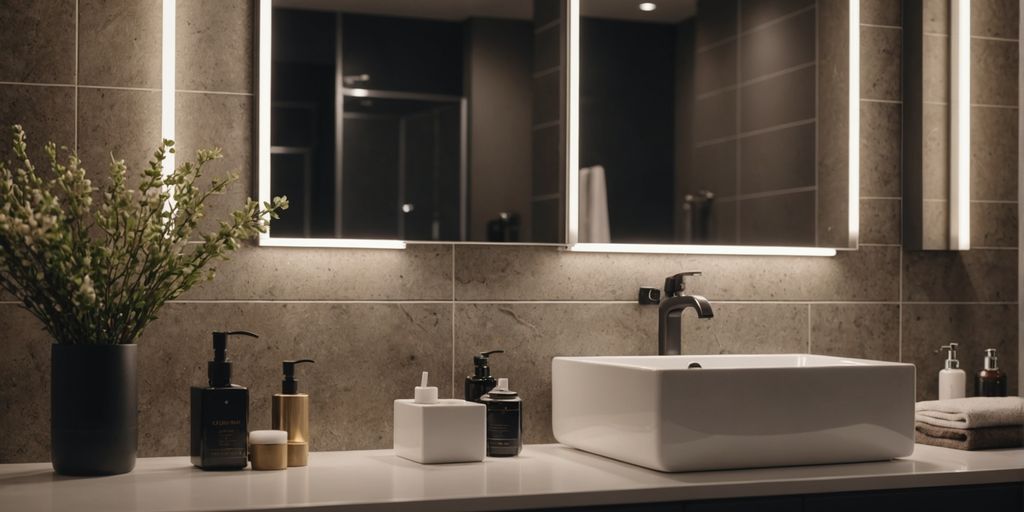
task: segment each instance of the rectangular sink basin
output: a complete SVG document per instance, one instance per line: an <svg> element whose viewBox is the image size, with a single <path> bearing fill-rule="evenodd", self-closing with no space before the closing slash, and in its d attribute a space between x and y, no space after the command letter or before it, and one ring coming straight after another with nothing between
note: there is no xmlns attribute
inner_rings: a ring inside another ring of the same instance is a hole
<svg viewBox="0 0 1024 512"><path fill-rule="evenodd" d="M600 357L555 357L552 364L552 417L554 434L559 442L575 448L652 469L668 472L873 461L912 455L914 445L915 366L908 364L802 354L780 355L705 355Z"/></svg>

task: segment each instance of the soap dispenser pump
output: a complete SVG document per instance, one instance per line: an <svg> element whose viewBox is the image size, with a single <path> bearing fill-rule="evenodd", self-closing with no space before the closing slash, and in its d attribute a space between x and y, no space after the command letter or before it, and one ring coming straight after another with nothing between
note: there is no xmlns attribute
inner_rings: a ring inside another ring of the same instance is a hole
<svg viewBox="0 0 1024 512"><path fill-rule="evenodd" d="M219 470L242 469L248 465L247 436L249 396L248 389L231 383L232 364L227 355L227 341L229 336L241 335L259 338L256 334L245 331L213 332L213 343L214 357L208 364L208 387L191 387L191 441L190 454L192 464L205 470Z"/></svg>
<svg viewBox="0 0 1024 512"><path fill-rule="evenodd" d="M959 368L959 360L957 359L958 343L953 342L948 345L941 346L939 350L947 350L947 357L944 364L944 368L939 372L939 400L962 398L966 397L966 375L964 371Z"/></svg>
<svg viewBox="0 0 1024 512"><path fill-rule="evenodd" d="M1007 383L1006 374L998 368L998 359L996 355L996 349L992 348L985 349L984 365L983 369L978 372L975 382L975 391L977 396L986 397L1003 397L1007 396Z"/></svg>
<svg viewBox="0 0 1024 512"><path fill-rule="evenodd" d="M304 363L315 363L313 359L285 360L282 365L283 376L281 393L274 394L272 398L272 429L287 431L287 466L292 467L306 466L308 462L309 444L309 395L298 392L298 382L295 378L295 366Z"/></svg>
<svg viewBox="0 0 1024 512"><path fill-rule="evenodd" d="M466 377L465 382L465 400L472 402L480 402L481 397L493 389L497 382L490 372L489 364L489 357L493 354L504 353L504 350L491 350L493 351L482 352L474 356L473 360L474 364L474 374Z"/></svg>

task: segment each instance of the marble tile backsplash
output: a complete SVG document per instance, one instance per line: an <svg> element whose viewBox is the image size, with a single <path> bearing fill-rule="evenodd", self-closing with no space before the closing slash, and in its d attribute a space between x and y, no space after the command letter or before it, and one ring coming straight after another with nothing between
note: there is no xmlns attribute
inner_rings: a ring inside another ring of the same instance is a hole
<svg viewBox="0 0 1024 512"><path fill-rule="evenodd" d="M252 428L269 427L269 397L279 386L280 360L302 356L318 360L302 370L301 385L312 397L312 449L325 450L390 447L392 399L410 395L421 371L428 370L444 396L460 397L473 352L501 347L509 352L495 357L492 366L526 398L526 442L550 442L550 358L559 355L655 354L656 308L635 305L637 286L660 285L667 275L686 269L705 272L689 288L715 302L714 320L685 320L683 348L686 353L805 352L911 362L918 366L918 398L934 398L941 359L933 350L952 339L963 343L962 362L969 375L978 369L984 348L996 347L1017 391L1017 172L1016 43L979 45L977 102L995 106L974 106L973 183L975 249L966 253L918 253L900 247L901 150L900 1L862 0L862 219L860 248L827 258L579 254L548 247L421 245L393 251L245 247L218 269L219 277L168 305L140 340L140 456L187 454L188 386L204 382L212 329L251 329L262 337L232 346L237 382L250 387ZM78 2L63 0L18 1L0 11L0 125L23 123L34 141L54 140L78 147L91 169L103 170L110 149L133 165L142 165L159 141L158 31L162 11L129 2ZM252 3L178 0L178 143L183 155L210 144L221 146L227 155L214 170L240 170L242 183L213 209L221 212L252 190ZM49 456L49 342L36 320L6 296L0 296L0 339L6 355L0 365L0 462L45 461ZM1015 0L973 0L972 32L979 37L1017 39Z"/></svg>

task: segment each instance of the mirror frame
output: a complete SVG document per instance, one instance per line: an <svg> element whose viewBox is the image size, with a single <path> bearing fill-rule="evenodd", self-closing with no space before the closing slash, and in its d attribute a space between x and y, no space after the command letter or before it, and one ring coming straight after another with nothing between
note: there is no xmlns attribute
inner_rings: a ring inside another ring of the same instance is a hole
<svg viewBox="0 0 1024 512"><path fill-rule="evenodd" d="M820 247L725 245L669 244L600 243L579 243L579 149L580 13L580 0L567 0L568 8L568 94L567 159L569 170L567 174L567 213L566 218L567 250L585 252L703 254L761 255L818 256L835 256L838 250L856 250L859 243L860 206L860 168L860 0L848 0L849 18L848 26L849 36L848 163L848 243L846 247L828 248Z"/></svg>

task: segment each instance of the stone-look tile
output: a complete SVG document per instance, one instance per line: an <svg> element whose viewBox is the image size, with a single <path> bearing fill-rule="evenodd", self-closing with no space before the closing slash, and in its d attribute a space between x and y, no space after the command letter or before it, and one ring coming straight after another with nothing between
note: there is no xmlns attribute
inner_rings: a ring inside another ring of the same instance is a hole
<svg viewBox="0 0 1024 512"><path fill-rule="evenodd" d="M211 2L200 0L179 0L177 4L176 20L177 70L176 86L180 90L186 90L253 93L254 17L254 2L247 1L233 2Z"/></svg>
<svg viewBox="0 0 1024 512"><path fill-rule="evenodd" d="M865 24L890 26L897 27L902 27L902 2L890 0L862 0L860 4L860 10L861 22Z"/></svg>
<svg viewBox="0 0 1024 512"><path fill-rule="evenodd" d="M816 127L812 124L807 124L750 136L740 140L740 173L741 193L747 194L810 186L815 186L816 182L815 148L805 141L814 140ZM734 153L731 159L734 166L736 159ZM703 174L704 168L700 166L701 172L695 174Z"/></svg>
<svg viewBox="0 0 1024 512"><path fill-rule="evenodd" d="M922 61L922 72L923 90L922 99L926 102L948 102L950 87L950 69L949 40L948 36L930 35L923 36Z"/></svg>
<svg viewBox="0 0 1024 512"><path fill-rule="evenodd" d="M384 448L392 446L392 400L409 396L422 371L429 371L444 396L448 396L451 367L451 306L434 304L245 304L168 304L160 313L160 318L147 329L139 343L140 411L140 456L186 455L189 436L189 386L206 383L206 362L210 357L210 330L247 329L259 334L261 339L240 339L229 347L234 382L250 389L250 430L270 428L271 395L280 391L281 360L304 357L316 360L316 364L303 366L299 378L302 391L311 395L311 448L315 451Z"/></svg>
<svg viewBox="0 0 1024 512"><path fill-rule="evenodd" d="M95 185L102 186L109 182L105 178L111 164L111 157L125 160L130 176L137 176L148 164L161 142L161 93L157 91L148 91L113 89L103 89L80 87L78 94L78 152L84 166L89 172Z"/></svg>
<svg viewBox="0 0 1024 512"><path fill-rule="evenodd" d="M927 252L905 251L903 259L903 299L909 301L982 301L1009 302L1017 300L1016 276L1018 255L1016 250L997 250L973 249L971 251L955 252Z"/></svg>
<svg viewBox="0 0 1024 512"><path fill-rule="evenodd" d="M455 250L455 287L457 300L636 300L639 286L661 286L666 276L683 271L703 271L703 276L691 280L688 291L716 300L789 300L798 301L821 300L898 301L899 247L862 247L856 251L840 251L836 257L778 257L573 253L545 247L458 246Z"/></svg>
<svg viewBox="0 0 1024 512"><path fill-rule="evenodd" d="M901 164L902 154L901 143L902 137L901 104L872 102L864 101L861 105L860 151L861 195L869 197L901 197Z"/></svg>
<svg viewBox="0 0 1024 512"><path fill-rule="evenodd" d="M11 143L13 137L10 125L21 124L26 132L29 157L37 168L46 168L48 160L43 149L46 143L52 141L58 145L73 148L75 135L74 102L75 90L70 87L57 87L10 85L0 85L0 160L5 161L12 160Z"/></svg>
<svg viewBox="0 0 1024 512"><path fill-rule="evenodd" d="M491 365L495 377L509 377L511 388L517 391L524 400L524 441L528 443L554 442L551 426L551 360L557 356L652 355L657 354L657 308L626 304L456 304L455 363L455 398L464 397L464 377L472 372L472 356L484 350L503 349L507 353L494 356Z"/></svg>
<svg viewBox="0 0 1024 512"><path fill-rule="evenodd" d="M743 86L740 91L740 131L744 132L775 127L783 124L814 119L816 112L815 94L816 80L816 70L812 68L804 68Z"/></svg>
<svg viewBox="0 0 1024 512"><path fill-rule="evenodd" d="M1020 7L1019 0L971 0L971 34L975 36L993 37L1015 39L1019 37L1019 11Z"/></svg>
<svg viewBox="0 0 1024 512"><path fill-rule="evenodd" d="M1014 203L984 203L972 202L970 215L971 229L971 242L974 247L993 247L1016 248L1018 244L1018 205Z"/></svg>
<svg viewBox="0 0 1024 512"><path fill-rule="evenodd" d="M0 463L29 462L42 462L50 460L50 421L49 414L50 392L50 357L52 338L42 329L42 324L18 304L0 304L0 328L5 355L0 365L0 430L4 433L0 448Z"/></svg>
<svg viewBox="0 0 1024 512"><path fill-rule="evenodd" d="M737 81L737 47L735 39L717 45L698 53L694 57L694 94L700 95L712 92L726 87L735 86Z"/></svg>
<svg viewBox="0 0 1024 512"><path fill-rule="evenodd" d="M757 197L739 200L739 242L744 245L775 245L805 247L816 246L815 223L816 194L812 191L807 191L764 197ZM822 198L824 203L838 203L832 198Z"/></svg>
<svg viewBox="0 0 1024 512"><path fill-rule="evenodd" d="M758 28L787 15L812 6L816 3L815 0L772 0L766 1L744 2L741 9L740 24L742 30L746 31Z"/></svg>
<svg viewBox="0 0 1024 512"><path fill-rule="evenodd" d="M897 29L865 26L861 28L861 97L866 99L901 100L901 73L902 31Z"/></svg>
<svg viewBox="0 0 1024 512"><path fill-rule="evenodd" d="M155 88L161 88L162 14L161 0L118 0L114 2L103 0L82 0L79 4L79 47L78 64L80 72L79 83L85 85Z"/></svg>
<svg viewBox="0 0 1024 512"><path fill-rule="evenodd" d="M15 82L71 84L75 82L76 20L76 0L12 0L4 2L0 10L0 61L0 81Z"/></svg>
<svg viewBox="0 0 1024 512"><path fill-rule="evenodd" d="M217 269L217 277L182 296L182 300L452 300L451 245L409 245L406 250L382 250L289 248L245 246L232 255L230 260L213 264Z"/></svg>
<svg viewBox="0 0 1024 512"><path fill-rule="evenodd" d="M204 230L217 229L219 220L228 218L231 212L243 206L247 197L255 196L254 185L253 150L251 141L253 100L252 96L194 93L177 93L176 98L176 161L179 166L187 161L195 161L196 150L215 147L222 148L224 158L208 164L204 171L206 178L204 187L214 178L222 177L229 173L237 173L239 179L229 187L225 194L212 197L205 212L205 218L199 227Z"/></svg>
<svg viewBox="0 0 1024 512"><path fill-rule="evenodd" d="M768 24L743 35L740 48L740 80L744 82L788 69L796 66L815 63L817 49L815 43L816 11L811 9L787 18L773 18L765 19ZM750 9L743 8L743 16L745 22ZM786 8L778 8L778 13L786 12Z"/></svg>
<svg viewBox="0 0 1024 512"><path fill-rule="evenodd" d="M971 111L971 197L976 200L1017 200L1018 181L1017 172L1018 146L1018 113L1016 109L982 107L974 106Z"/></svg>
<svg viewBox="0 0 1024 512"><path fill-rule="evenodd" d="M716 94L700 98L695 103L694 109L695 113L695 139L698 145L721 138L735 136L737 128L735 111L737 107L736 91L732 90L727 90Z"/></svg>
<svg viewBox="0 0 1024 512"><path fill-rule="evenodd" d="M938 34L949 34L950 30L949 11L949 0L923 0L922 4L923 16L923 31L927 33Z"/></svg>
<svg viewBox="0 0 1024 512"><path fill-rule="evenodd" d="M1011 396L1017 394L1018 384L1016 379L1018 354L1017 329L1017 305L999 305L971 304L953 305L912 304L903 306L902 361L915 364L917 372L917 400L933 400L938 398L937 393L938 372L943 368L946 353L938 351L939 347L953 341L960 343L959 359L961 367L967 374L967 396L974 395L974 376L983 366L984 348L997 348L1000 368L1008 374L1008 391Z"/></svg>
<svg viewBox="0 0 1024 512"><path fill-rule="evenodd" d="M860 204L860 243L867 244L897 244L901 242L901 201L897 199L861 199Z"/></svg>
<svg viewBox="0 0 1024 512"><path fill-rule="evenodd" d="M816 354L893 361L899 361L900 351L900 332L899 305L893 304L810 304L810 352Z"/></svg>
<svg viewBox="0 0 1024 512"><path fill-rule="evenodd" d="M1019 59L1017 41L1001 41L972 38L971 43L971 104L1001 105L1016 106L1018 99L1018 79L1016 71Z"/></svg>
<svg viewBox="0 0 1024 512"><path fill-rule="evenodd" d="M561 98L560 83L561 78L559 73L550 73L533 79L533 120L535 125L545 123L559 121L561 117L560 102Z"/></svg>
<svg viewBox="0 0 1024 512"><path fill-rule="evenodd" d="M923 198L930 200L947 199L949 195L949 171L950 167L949 154L950 128L949 113L949 107L945 105L925 104L922 107L922 190Z"/></svg>
<svg viewBox="0 0 1024 512"><path fill-rule="evenodd" d="M682 354L806 353L808 348L808 308L806 304L759 303L713 303L714 318L708 319L699 319L691 312L685 313L683 319Z"/></svg>
<svg viewBox="0 0 1024 512"><path fill-rule="evenodd" d="M949 200L925 200L922 205L922 249L946 251L950 249L949 208Z"/></svg>

